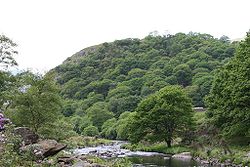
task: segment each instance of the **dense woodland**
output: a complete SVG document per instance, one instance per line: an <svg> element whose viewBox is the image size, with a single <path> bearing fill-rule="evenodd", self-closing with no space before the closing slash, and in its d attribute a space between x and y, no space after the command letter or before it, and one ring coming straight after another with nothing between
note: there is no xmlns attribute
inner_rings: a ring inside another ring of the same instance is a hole
<svg viewBox="0 0 250 167"><path fill-rule="evenodd" d="M69 58L61 65L50 72L56 76L56 80L60 86L60 94L66 100L62 112L66 117L70 117L75 123L77 132L82 133L87 126L93 125L98 128L102 135L109 138L127 139L127 123L129 124L139 103L162 88L172 85L180 85L192 100L193 106L205 107L204 98L209 92L211 88L215 70L227 63L234 54L238 43L236 42L231 43L228 37L224 36L219 39L214 38L210 35L206 34L192 33L187 34L181 33L164 36L150 35L142 39L130 39L118 40L111 43L105 43L84 49Z"/></svg>
<svg viewBox="0 0 250 167"><path fill-rule="evenodd" d="M191 32L187 34L181 33L163 36L151 34L143 39L127 39L101 44L84 49L70 57L62 64L53 69L44 76L27 71L14 76L5 70L0 70L0 103L1 111L17 126L28 126L45 138L52 138L62 141L73 136L81 135L88 136L97 136L110 139L128 140L132 143L137 144L142 142L157 143L163 141L169 147L176 144L176 138L180 139L177 143L186 146L203 145L215 146L219 143L228 149L228 145L235 144L239 146L246 146L250 144L250 49L250 33L247 33L246 39L240 42L232 42L225 35L218 39L210 35ZM15 50L16 44L5 36L1 36L0 61L2 65L17 65L12 56L17 53ZM203 107L208 110L202 114L193 112L193 107Z"/></svg>

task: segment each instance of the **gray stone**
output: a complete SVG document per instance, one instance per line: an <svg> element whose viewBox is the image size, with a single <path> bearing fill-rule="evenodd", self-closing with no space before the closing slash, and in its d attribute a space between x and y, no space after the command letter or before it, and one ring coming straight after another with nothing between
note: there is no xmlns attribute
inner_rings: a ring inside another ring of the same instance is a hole
<svg viewBox="0 0 250 167"><path fill-rule="evenodd" d="M49 156L52 156L56 154L62 150L67 147L67 145L59 143L54 140L42 140L37 143L24 146L20 148L21 152L27 152L31 151L34 155L36 158L41 159L45 158Z"/></svg>
<svg viewBox="0 0 250 167"><path fill-rule="evenodd" d="M14 132L16 135L20 135L24 145L26 145L33 144L38 142L39 136L30 129L26 127L19 127L14 129Z"/></svg>

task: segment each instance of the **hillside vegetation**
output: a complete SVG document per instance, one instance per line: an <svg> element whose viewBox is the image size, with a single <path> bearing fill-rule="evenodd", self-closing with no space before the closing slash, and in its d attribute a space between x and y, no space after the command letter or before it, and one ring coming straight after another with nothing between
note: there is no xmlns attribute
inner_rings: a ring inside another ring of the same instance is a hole
<svg viewBox="0 0 250 167"><path fill-rule="evenodd" d="M174 35L160 36L149 35L143 39L127 39L101 44L84 49L70 57L62 64L43 76L26 72L13 76L10 72L0 71L0 104L1 110L11 121L16 126L27 126L46 139L55 139L76 147L81 146L84 139L80 136L93 136L114 139L127 140L131 143L123 147L135 150L157 151L167 153L177 153L181 151L192 151L193 155L213 163L224 162L245 165L249 165L250 114L249 110L250 88L249 67L250 61L250 32L247 32L247 37L241 42L230 42L227 36L217 39L208 34L188 33L190 34L178 33ZM6 158L0 159L0 164L5 159L14 159L7 153L12 152L19 154L18 143L13 143L11 139L7 134L7 139L12 145L5 144L1 147ZM14 65L16 64L12 56L15 52L11 53L7 51L0 54L0 64ZM14 43L4 36L0 36L0 46L9 49L16 49ZM195 112L191 109L196 106L207 107L207 112ZM6 125L7 133L10 128ZM5 128L3 123L1 128Z"/></svg>
<svg viewBox="0 0 250 167"><path fill-rule="evenodd" d="M213 71L227 62L234 54L236 44L229 42L228 38L224 37L217 39L208 34L188 33L190 34L178 33L174 35L162 36L154 36L150 35L142 39L129 39L119 40L109 43L105 43L84 49L67 59L64 63L53 70L56 74L57 81L61 86L61 95L66 99L74 101L68 102L70 106L66 106L65 115L69 116L73 114L84 115L97 102L106 110L117 116L126 111L133 111L142 99L168 85L182 85L192 99L194 106L204 106L204 102L203 98L207 95L210 89L213 76Z"/></svg>

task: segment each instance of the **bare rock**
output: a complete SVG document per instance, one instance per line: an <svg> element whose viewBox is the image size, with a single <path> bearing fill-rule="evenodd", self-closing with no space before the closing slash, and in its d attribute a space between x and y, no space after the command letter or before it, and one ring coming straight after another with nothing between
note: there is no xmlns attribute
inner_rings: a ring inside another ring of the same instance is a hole
<svg viewBox="0 0 250 167"><path fill-rule="evenodd" d="M59 143L54 140L41 140L43 141L39 141L38 143L25 146L24 146L20 148L21 152L24 152L31 151L36 158L41 159L45 158L49 156L52 156L56 154L62 150L67 147L67 145Z"/></svg>
<svg viewBox="0 0 250 167"><path fill-rule="evenodd" d="M20 135L22 139L24 145L26 145L33 144L38 142L39 136L30 129L26 127L16 127L14 131L16 135Z"/></svg>

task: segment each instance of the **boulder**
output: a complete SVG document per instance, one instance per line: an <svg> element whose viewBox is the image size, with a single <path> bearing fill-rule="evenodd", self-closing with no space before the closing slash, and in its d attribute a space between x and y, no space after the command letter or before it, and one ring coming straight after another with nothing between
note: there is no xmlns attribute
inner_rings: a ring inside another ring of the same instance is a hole
<svg viewBox="0 0 250 167"><path fill-rule="evenodd" d="M68 156L64 156L62 157L58 157L58 158L57 162L62 166L71 165L74 163L75 159L75 157Z"/></svg>
<svg viewBox="0 0 250 167"><path fill-rule="evenodd" d="M184 152L182 153L173 155L172 158L175 158L180 160L189 161L192 159L192 156L190 152Z"/></svg>
<svg viewBox="0 0 250 167"><path fill-rule="evenodd" d="M27 145L37 143L39 138L39 136L30 129L26 127L18 127L14 129L14 133L17 135L20 135L22 139L23 143L23 145Z"/></svg>
<svg viewBox="0 0 250 167"><path fill-rule="evenodd" d="M28 145L20 148L21 152L26 152L31 151L36 158L41 159L45 158L49 156L52 156L56 154L67 147L67 146L68 145L59 143L54 140L42 140L37 143Z"/></svg>

